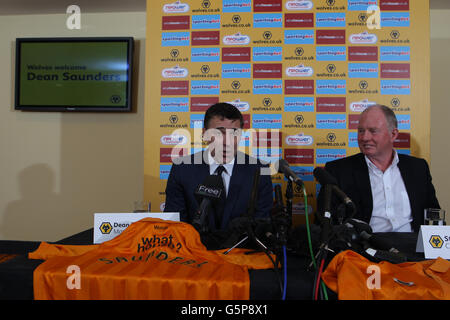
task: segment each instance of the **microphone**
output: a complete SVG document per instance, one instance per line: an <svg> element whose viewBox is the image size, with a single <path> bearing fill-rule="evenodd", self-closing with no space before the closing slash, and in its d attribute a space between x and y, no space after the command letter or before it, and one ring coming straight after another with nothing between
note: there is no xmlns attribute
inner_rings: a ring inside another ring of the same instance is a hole
<svg viewBox="0 0 450 320"><path fill-rule="evenodd" d="M258 194L258 190L260 175L261 170L260 167L257 167L254 174L253 183L250 200L249 199L248 210L247 214L249 217L253 217L256 209L256 205Z"/></svg>
<svg viewBox="0 0 450 320"><path fill-rule="evenodd" d="M202 184L198 185L196 190L195 190L194 194L198 202L202 198L199 208L194 217L192 221L192 225L199 231L206 231L208 226L204 223L207 217L210 210L211 204L215 201L219 200L221 195L224 191L222 187L222 181L220 176L214 175L209 175Z"/></svg>
<svg viewBox="0 0 450 320"><path fill-rule="evenodd" d="M364 232L369 236L372 236L372 229L370 225L366 222L358 219L352 218L353 219L349 219L346 223L354 227L359 236L360 235ZM368 239L363 239L366 240Z"/></svg>
<svg viewBox="0 0 450 320"><path fill-rule="evenodd" d="M275 198L275 202L272 208L272 222L273 222L277 237L282 245L286 244L288 240L288 231L291 226L292 222L292 217L288 214L286 209L283 203L283 199L281 185L277 184L274 188Z"/></svg>
<svg viewBox="0 0 450 320"><path fill-rule="evenodd" d="M283 202L282 193L281 185L277 184L274 188L275 198L275 207L278 208L282 207L283 206Z"/></svg>
<svg viewBox="0 0 450 320"><path fill-rule="evenodd" d="M407 258L397 249L392 246L390 242L383 238L379 236L372 234L372 229L369 224L363 221L356 219L351 219L347 222L352 225L355 229L359 235L360 239L366 242L366 247L369 246L365 251L366 254L380 261L384 260L393 263L397 263L406 262Z"/></svg>
<svg viewBox="0 0 450 320"><path fill-rule="evenodd" d="M373 258L377 261L386 261L395 264L402 263L407 261L406 257L405 257L399 253L383 250L376 250L372 248L369 248L364 251L364 253Z"/></svg>
<svg viewBox="0 0 450 320"><path fill-rule="evenodd" d="M333 176L326 171L325 169L320 167L316 167L313 171L313 174L314 176L318 181L321 185L325 185L329 184L330 185L337 185L337 181L334 176Z"/></svg>
<svg viewBox="0 0 450 320"><path fill-rule="evenodd" d="M332 230L331 219L332 221L331 208L331 194L332 190L330 185L325 185L324 187L325 191L324 202L325 202L324 206L323 215L318 214L318 218L322 226L322 230L320 238L321 244L324 246L328 245L328 241L330 237Z"/></svg>
<svg viewBox="0 0 450 320"><path fill-rule="evenodd" d="M283 159L281 159L277 162L278 164L278 173L283 173L285 176L287 178L293 182L294 182L300 186L304 185L303 184L303 182L295 173L290 167L287 161Z"/></svg>
<svg viewBox="0 0 450 320"><path fill-rule="evenodd" d="M362 231L360 235L362 239L366 240L372 246L377 249L379 249L387 251L391 253L401 255L400 251L397 249L388 241L379 236L367 233L366 231Z"/></svg>
<svg viewBox="0 0 450 320"><path fill-rule="evenodd" d="M345 204L349 205L353 205L353 204L352 200L336 185L338 184L335 178L329 173L324 169L320 167L316 167L313 171L313 174L316 179L322 186L327 185L331 185L333 190L336 194Z"/></svg>

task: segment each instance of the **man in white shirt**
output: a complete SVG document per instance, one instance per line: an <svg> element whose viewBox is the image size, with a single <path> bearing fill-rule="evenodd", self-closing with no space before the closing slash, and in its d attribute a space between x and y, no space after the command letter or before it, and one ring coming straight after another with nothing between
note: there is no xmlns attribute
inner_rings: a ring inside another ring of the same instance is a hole
<svg viewBox="0 0 450 320"><path fill-rule="evenodd" d="M424 221L424 208L440 208L435 192L427 162L423 159L397 153L393 146L398 135L397 120L393 111L388 107L381 105L373 105L360 114L358 129L358 143L361 153L327 163L325 169L335 177L340 188L352 199L357 209L355 217L369 223L374 232L417 232ZM321 206L320 202L324 195L319 195L317 207Z"/></svg>

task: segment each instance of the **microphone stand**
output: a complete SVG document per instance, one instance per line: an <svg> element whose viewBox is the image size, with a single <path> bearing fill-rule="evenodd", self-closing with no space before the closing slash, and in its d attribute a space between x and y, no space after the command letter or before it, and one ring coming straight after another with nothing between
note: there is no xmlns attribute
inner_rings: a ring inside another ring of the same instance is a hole
<svg viewBox="0 0 450 320"><path fill-rule="evenodd" d="M247 213L245 216L247 230L243 233L244 237L233 246L222 254L226 254L225 255L232 251L236 247L245 241L251 240L253 242L260 248L257 250L246 252L248 254L256 253L261 251L265 253L271 261L274 267L273 269L275 272L278 282L280 286L281 294L283 297L283 286L282 281L280 275L278 271L278 257L276 263L271 255L272 252L261 242L255 234L254 229L256 222L254 216L255 208L257 199L258 189L260 174L260 168L258 167L255 173L252 192Z"/></svg>
<svg viewBox="0 0 450 320"><path fill-rule="evenodd" d="M330 250L328 246L329 241L333 232L332 227L331 205L332 189L332 185L326 184L323 186L325 195L324 198L323 212L319 212L318 218L320 223L322 227L320 238L321 243L316 256L316 261L313 260L312 262L315 266L315 271L313 293L313 300L317 300L318 294L320 292L326 295L326 289L323 283L323 280L320 279L321 274L325 267L324 265L326 261L327 257L327 252Z"/></svg>
<svg viewBox="0 0 450 320"><path fill-rule="evenodd" d="M287 213L291 218L292 216L292 207L293 191L293 187L292 182L289 178L288 181L285 195L286 197L286 209Z"/></svg>
<svg viewBox="0 0 450 320"><path fill-rule="evenodd" d="M209 231L209 227L207 223L206 224L206 219L209 215L209 211L208 213L210 203L209 199L203 199L197 212L192 222L192 224L199 234L207 233Z"/></svg>
<svg viewBox="0 0 450 320"><path fill-rule="evenodd" d="M268 249L256 236L254 231L254 227L256 223L254 216L258 192L258 188L260 175L260 168L258 167L255 172L253 183L253 187L250 201L246 216L245 215L246 221L246 231L243 235L244 237L229 249L222 254L226 255L239 245L248 240L252 240L262 251L267 253ZM256 251L248 252L247 254L258 252L258 250L254 250Z"/></svg>

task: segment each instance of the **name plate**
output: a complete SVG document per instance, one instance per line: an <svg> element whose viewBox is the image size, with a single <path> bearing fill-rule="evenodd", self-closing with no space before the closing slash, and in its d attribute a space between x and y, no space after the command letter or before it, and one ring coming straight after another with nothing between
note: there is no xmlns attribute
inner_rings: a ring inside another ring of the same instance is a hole
<svg viewBox="0 0 450 320"><path fill-rule="evenodd" d="M416 252L424 252L425 259L435 259L439 257L446 259L450 259L450 226L428 225L422 225L419 232L416 248Z"/></svg>
<svg viewBox="0 0 450 320"><path fill-rule="evenodd" d="M121 234L131 223L138 221L144 218L157 218L165 220L180 221L179 212L146 212L144 213L94 213L94 236L93 243L96 244L102 243L110 240Z"/></svg>

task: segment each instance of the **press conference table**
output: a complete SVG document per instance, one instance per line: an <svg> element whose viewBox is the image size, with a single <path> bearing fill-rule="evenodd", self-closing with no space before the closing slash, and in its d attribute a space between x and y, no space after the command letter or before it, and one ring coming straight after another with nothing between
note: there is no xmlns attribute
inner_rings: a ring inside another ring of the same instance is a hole
<svg viewBox="0 0 450 320"><path fill-rule="evenodd" d="M28 253L37 249L40 243L37 241L14 241L4 240L0 242L0 299L16 300L29 300L33 299L33 271L44 261L28 259ZM314 272L308 270L309 259L305 256L290 254L287 260L287 276L288 282L286 295L286 299L307 300L311 300L314 280ZM249 270L250 282L250 300L279 300L281 295L279 282L274 270L269 269L267 270ZM414 253L417 239L417 233L384 233L379 235L390 241L402 252L406 253L409 259L415 261L423 260L423 254ZM93 243L93 229L89 229L54 243L70 245L89 245ZM335 293L329 290L328 293L330 299L336 299ZM5 255L15 255L14 257L2 262L2 255L5 259Z"/></svg>

